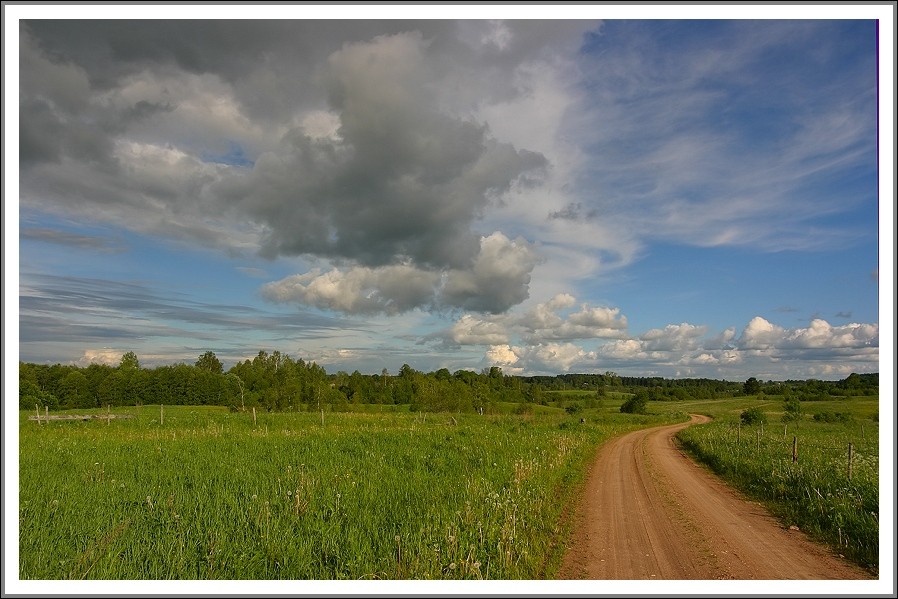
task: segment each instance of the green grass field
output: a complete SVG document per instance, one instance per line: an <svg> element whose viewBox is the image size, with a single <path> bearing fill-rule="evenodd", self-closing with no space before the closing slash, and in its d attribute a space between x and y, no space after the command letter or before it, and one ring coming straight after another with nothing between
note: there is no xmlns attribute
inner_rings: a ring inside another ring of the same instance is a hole
<svg viewBox="0 0 898 599"><path fill-rule="evenodd" d="M713 415L714 423L687 428L680 437L686 447L728 481L769 506L785 525L794 524L861 564L874 569L878 566L878 403L875 398L802 403L802 419L783 424L783 401L750 397L720 400L649 402L649 417L617 412L626 394L613 394L585 408L590 393L546 394L546 405L497 404L494 415L409 413L406 406L366 406L368 413L320 413L258 413L231 413L221 407L165 406L162 424L158 405L116 409L136 416L129 420L54 421L40 426L20 412L20 579L320 579L549 579L555 575L570 523L564 517L597 446L609 437L646 426L684 420L687 412ZM769 418L764 428L739 425L741 411L760 406ZM831 422L813 420L813 414L849 414ZM847 443L853 447L851 481L848 477ZM798 462L792 463L792 437L798 438Z"/></svg>
<svg viewBox="0 0 898 599"><path fill-rule="evenodd" d="M879 449L878 401L876 397L802 403L800 419L784 422L783 401L767 397L695 402L677 402L677 408L710 415L716 419L707 425L689 427L678 435L687 450L726 480L753 498L762 501L787 526L796 526L862 566L876 570L879 562ZM768 417L765 425L744 426L740 420L741 410L758 406ZM849 479L849 443L851 447L850 475ZM793 442L796 450L796 459L793 463ZM814 419L817 414L831 417Z"/></svg>
<svg viewBox="0 0 898 599"><path fill-rule="evenodd" d="M599 409L585 410L573 416L558 407L542 406L530 414L460 415L399 412L323 414L309 413L260 413L254 426L252 415L215 408L166 406L162 424L158 405L115 410L137 416L130 420L58 421L39 426L20 413L20 469L19 542L21 579L533 579L554 577L566 533L562 512L569 505L596 446L609 437L644 426L683 418L682 413L664 417L617 414L617 406L607 402Z"/></svg>

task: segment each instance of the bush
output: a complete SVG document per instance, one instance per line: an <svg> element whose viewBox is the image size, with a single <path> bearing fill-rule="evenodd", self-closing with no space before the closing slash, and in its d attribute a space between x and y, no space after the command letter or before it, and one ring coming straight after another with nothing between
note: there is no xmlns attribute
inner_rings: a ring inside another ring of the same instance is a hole
<svg viewBox="0 0 898 599"><path fill-rule="evenodd" d="M783 422L789 422L801 419L801 406L800 401L794 398L789 398L784 401L784 413L782 419Z"/></svg>
<svg viewBox="0 0 898 599"><path fill-rule="evenodd" d="M761 409L756 407L757 408L751 408L743 411L740 416L742 423L748 425L762 424L767 422L767 418L765 413Z"/></svg>
<svg viewBox="0 0 898 599"><path fill-rule="evenodd" d="M814 420L818 422L824 422L828 423L837 422L849 422L852 418L851 414L847 413L823 411L814 415Z"/></svg>
<svg viewBox="0 0 898 599"><path fill-rule="evenodd" d="M647 414L647 401L643 395L636 395L627 400L620 408L620 413Z"/></svg>

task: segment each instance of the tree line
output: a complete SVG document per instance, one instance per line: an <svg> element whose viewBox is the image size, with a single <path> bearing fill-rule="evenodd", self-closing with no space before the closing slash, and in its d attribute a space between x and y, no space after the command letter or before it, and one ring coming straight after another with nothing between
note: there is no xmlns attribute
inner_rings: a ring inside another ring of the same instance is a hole
<svg viewBox="0 0 898 599"><path fill-rule="evenodd" d="M262 352L226 370L213 351L206 351L194 362L143 368L134 352L126 352L117 366L94 364L83 367L72 365L43 365L19 362L19 409L33 409L35 405L52 409L68 409L150 404L185 405L223 405L235 410L258 408L271 411L330 410L350 409L354 404L404 404L416 411L491 411L498 402L536 403L543 404L562 398L602 399L611 391L632 394L639 402L722 398L745 394L787 395L800 399L872 394L878 389L878 375L851 375L841 382L811 381L762 382L752 377L743 383L705 379L665 379L657 377L622 377L611 371L603 374L563 374L555 376L508 376L495 366L476 372L469 370L422 372L404 364L394 376L384 369L378 374L344 373L329 374L320 365L277 352ZM577 391L578 395L558 395L559 391Z"/></svg>

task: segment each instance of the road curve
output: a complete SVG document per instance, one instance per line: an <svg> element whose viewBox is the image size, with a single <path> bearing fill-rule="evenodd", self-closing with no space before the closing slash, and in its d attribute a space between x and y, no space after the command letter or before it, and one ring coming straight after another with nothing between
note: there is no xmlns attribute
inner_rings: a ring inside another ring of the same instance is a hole
<svg viewBox="0 0 898 599"><path fill-rule="evenodd" d="M606 442L600 449L586 481L585 491L573 517L574 531L559 572L559 579L621 580L682 579L689 580L748 579L873 579L868 572L812 542L801 531L784 529L759 503L749 501L691 460L674 443L674 434L691 424L709 421L708 417L693 415L688 423L639 430Z"/></svg>

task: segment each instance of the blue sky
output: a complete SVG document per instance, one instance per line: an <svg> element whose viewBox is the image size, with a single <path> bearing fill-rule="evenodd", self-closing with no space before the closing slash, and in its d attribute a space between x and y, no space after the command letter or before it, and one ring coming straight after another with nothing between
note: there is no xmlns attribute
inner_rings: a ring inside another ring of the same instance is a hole
<svg viewBox="0 0 898 599"><path fill-rule="evenodd" d="M857 15L834 7L835 20L743 19L744 12L721 20L642 20L618 6L615 18L550 20L166 21L17 21L6 39L18 57L18 96L11 101L19 134L7 133L8 185L5 205L7 277L18 239L18 319L18 351L20 360L41 363L115 362L132 350L146 366L192 361L210 349L228 366L266 349L317 362L329 371L396 372L404 362L422 370L500 367L507 373L617 372L621 374L743 379L842 378L850 373L880 371L880 330L891 329L891 261L881 264L880 235L890 248L892 230L880 227L880 210L890 216L892 191L881 191L877 159L892 165L891 143L877 155L877 94L894 109L890 83L877 89L875 11Z"/></svg>

